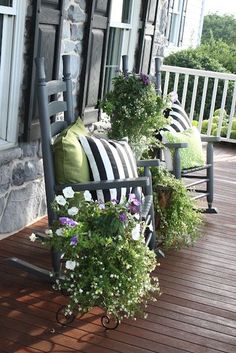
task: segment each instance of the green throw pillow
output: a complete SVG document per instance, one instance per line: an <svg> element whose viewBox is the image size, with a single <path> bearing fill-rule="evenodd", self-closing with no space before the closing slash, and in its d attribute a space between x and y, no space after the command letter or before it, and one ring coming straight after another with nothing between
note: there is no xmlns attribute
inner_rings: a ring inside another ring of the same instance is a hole
<svg viewBox="0 0 236 353"><path fill-rule="evenodd" d="M88 132L83 124L82 120L78 118L77 121L68 127L59 134L55 140L53 147L54 152L54 156L55 172L56 180L59 184L68 183L88 182L90 179L89 167L86 155L79 141L79 137L82 135L88 135Z"/></svg>
<svg viewBox="0 0 236 353"><path fill-rule="evenodd" d="M202 146L200 134L196 126L186 130L182 132L174 132L164 131L162 134L163 139L162 140L163 143L188 143L188 148L181 148L180 151L181 169L187 169L193 167L202 166L205 162ZM165 160L167 169L171 171L173 170L173 166L172 162L174 151L173 149L169 149L165 148L164 151Z"/></svg>

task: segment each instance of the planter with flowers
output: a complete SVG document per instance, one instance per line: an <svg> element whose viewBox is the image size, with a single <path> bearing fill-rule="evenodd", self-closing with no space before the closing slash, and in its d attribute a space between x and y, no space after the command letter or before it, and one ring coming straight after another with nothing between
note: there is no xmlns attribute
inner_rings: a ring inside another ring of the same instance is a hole
<svg viewBox="0 0 236 353"><path fill-rule="evenodd" d="M113 90L107 93L100 105L103 111L109 116L110 120L111 128L108 132L108 136L112 138L119 139L127 136L134 151L138 148L142 147L143 150L156 141L155 136L156 131L163 127L168 123L162 112L164 107L164 100L156 94L154 82L153 84L147 75L142 74L138 75L134 74L129 74L125 76L121 74L114 78L113 79Z"/></svg>
<svg viewBox="0 0 236 353"><path fill-rule="evenodd" d="M151 299L155 300L159 292L158 278L150 275L157 265L154 252L149 250L145 244L144 237L145 225L139 220L139 201L130 193L129 199L119 204L114 201L103 204L92 200L89 192L84 193L86 199L77 201L71 186L63 189L63 195L56 196L53 206L58 218L51 230L47 232L46 244L63 253L64 270L61 277L56 280L55 288L67 293L69 301L67 306L59 309L57 319L63 312L68 321L72 320L76 314L82 315L95 306L102 307L106 313L102 318L102 325L109 329L110 318L115 318L114 329L124 317L134 318L145 310L147 300ZM31 240L35 240L35 236L31 234Z"/></svg>

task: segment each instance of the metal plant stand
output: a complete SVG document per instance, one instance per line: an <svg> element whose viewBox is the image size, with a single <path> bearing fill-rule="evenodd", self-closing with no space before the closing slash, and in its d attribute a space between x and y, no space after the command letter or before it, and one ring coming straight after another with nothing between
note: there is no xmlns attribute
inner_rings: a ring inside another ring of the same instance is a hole
<svg viewBox="0 0 236 353"><path fill-rule="evenodd" d="M66 326L72 323L75 319L77 315L74 313L70 314L72 315L65 314L66 305L62 305L58 310L56 314L56 322L63 326ZM110 316L107 314L103 314L101 317L101 323L103 327L107 330L114 330L118 327L120 322L117 316ZM79 317L81 317L85 314L83 314Z"/></svg>

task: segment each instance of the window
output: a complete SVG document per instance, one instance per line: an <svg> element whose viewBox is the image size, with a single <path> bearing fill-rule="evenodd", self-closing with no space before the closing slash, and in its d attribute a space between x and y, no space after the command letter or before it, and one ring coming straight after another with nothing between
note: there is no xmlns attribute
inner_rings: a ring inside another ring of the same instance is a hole
<svg viewBox="0 0 236 353"><path fill-rule="evenodd" d="M0 126L0 148L8 148L15 144L17 140L17 121L19 101L20 91L20 86L22 75L23 44L24 38L24 25L26 5L26 0L0 0L0 109L1 113Z"/></svg>
<svg viewBox="0 0 236 353"><path fill-rule="evenodd" d="M186 13L187 5L187 0L169 0L168 9L169 14L168 15L168 21L166 31L166 37L170 43L174 44L176 46L181 46L182 44Z"/></svg>
<svg viewBox="0 0 236 353"><path fill-rule="evenodd" d="M122 55L129 55L129 70L132 70L135 50L136 40L139 22L139 15L141 4L141 0L112 0L111 8L110 21L110 31L108 43L108 48L106 64L105 71L105 82L104 93L108 92L111 88L112 84L112 78L117 75L117 71L121 70L121 65Z"/></svg>

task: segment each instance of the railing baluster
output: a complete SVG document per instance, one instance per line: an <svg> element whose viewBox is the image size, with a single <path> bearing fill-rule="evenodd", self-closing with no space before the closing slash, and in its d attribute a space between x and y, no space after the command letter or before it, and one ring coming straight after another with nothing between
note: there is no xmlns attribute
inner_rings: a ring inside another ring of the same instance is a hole
<svg viewBox="0 0 236 353"><path fill-rule="evenodd" d="M174 85L173 90L174 92L178 92L178 88L179 78L179 73L176 73L175 76Z"/></svg>
<svg viewBox="0 0 236 353"><path fill-rule="evenodd" d="M202 125L203 117L205 106L206 97L208 84L208 77L205 77L204 82L204 84L202 98L200 112L199 117L199 121L198 125L199 131L201 131Z"/></svg>
<svg viewBox="0 0 236 353"><path fill-rule="evenodd" d="M235 80L234 85L233 97L232 99L230 115L229 120L227 132L227 139L230 139L231 132L232 128L233 118L235 114L236 98L236 82Z"/></svg>
<svg viewBox="0 0 236 353"><path fill-rule="evenodd" d="M168 72L166 72L165 79L164 87L163 94L165 96L166 96L168 92L169 80L170 73Z"/></svg>
<svg viewBox="0 0 236 353"><path fill-rule="evenodd" d="M220 115L217 128L217 135L221 135L222 126L226 126L227 130L222 137L222 141L236 142L236 138L232 138L231 132L234 119L236 104L236 76L235 74L202 70L180 67L166 65L162 65L162 71L165 72L165 80L164 84L163 95L167 95L172 88L168 86L173 83L173 88L181 98L181 103L184 109L188 105L191 112L187 111L191 120L193 119L196 107L199 114L199 122L198 126L199 130L202 128L203 118L208 118L208 124L206 133L209 137L212 131L213 119L217 121L213 116L215 109L219 108L219 103L216 107L216 103L221 98L221 109L225 108L227 102L227 109L230 110L229 119L226 125L223 118L223 111ZM189 89L189 83L193 76L194 78L193 91L188 93ZM199 91L199 77L204 79L204 83L202 91ZM218 89L222 87L221 82L224 83L223 93ZM206 103L207 105L207 112L209 108L209 116L206 117ZM234 89L231 89L231 84L229 87L230 82L234 83ZM211 87L210 83L213 83L213 87L212 92L209 92ZM230 104L231 94L233 94L230 109L228 102ZM184 75L184 79L180 81L180 75ZM208 108L208 96L210 100L210 105ZM180 93L180 85L183 91ZM192 94L191 98L188 96Z"/></svg>
<svg viewBox="0 0 236 353"><path fill-rule="evenodd" d="M188 83L189 79L189 75L187 74L185 74L184 80L184 84L182 98L181 105L182 103L183 108L185 108L186 99L187 95Z"/></svg>
<svg viewBox="0 0 236 353"><path fill-rule="evenodd" d="M189 116L191 122L193 119L194 111L195 107L196 99L198 84L199 76L195 76L194 80L194 84L192 98L191 105L190 114Z"/></svg>
<svg viewBox="0 0 236 353"><path fill-rule="evenodd" d="M222 127L223 119L223 115L224 115L223 111L225 108L226 99L227 95L228 85L229 81L227 80L225 80L224 85L222 100L221 105L221 110L219 120L217 131L217 136L220 136Z"/></svg>
<svg viewBox="0 0 236 353"><path fill-rule="evenodd" d="M209 117L208 127L207 132L207 136L211 135L212 123L213 119L213 115L215 107L216 97L217 93L218 85L219 80L216 77L214 80L214 84L212 97L210 110Z"/></svg>

